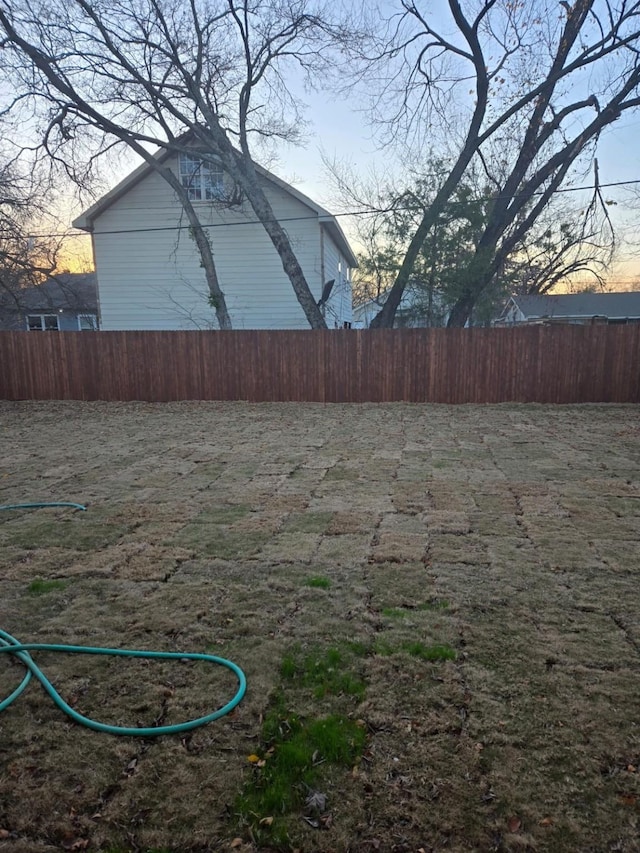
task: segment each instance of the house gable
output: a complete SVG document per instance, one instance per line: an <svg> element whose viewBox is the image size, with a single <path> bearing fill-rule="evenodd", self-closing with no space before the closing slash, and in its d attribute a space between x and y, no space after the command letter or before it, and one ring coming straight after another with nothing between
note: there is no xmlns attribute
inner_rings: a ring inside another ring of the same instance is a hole
<svg viewBox="0 0 640 853"><path fill-rule="evenodd" d="M262 166L255 164L256 173L271 185L278 187L317 215L320 222L323 222L351 268L357 268L358 262L336 218L328 211L302 192ZM94 220L154 171L147 163L143 163L128 175L73 221L73 227L92 232ZM179 157L167 151L160 151L156 156L158 163L169 163L174 172L179 175L180 171L176 164Z"/></svg>

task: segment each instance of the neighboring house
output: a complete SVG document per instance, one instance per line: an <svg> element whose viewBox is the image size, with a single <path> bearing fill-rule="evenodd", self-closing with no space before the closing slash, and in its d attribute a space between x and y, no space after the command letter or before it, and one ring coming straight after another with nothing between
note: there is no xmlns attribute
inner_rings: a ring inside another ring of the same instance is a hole
<svg viewBox="0 0 640 853"><path fill-rule="evenodd" d="M620 324L640 322L640 292L622 292L618 293L587 293L548 295L514 296L510 298L499 318L492 325L503 326L522 324L555 324L559 323L582 324Z"/></svg>
<svg viewBox="0 0 640 853"><path fill-rule="evenodd" d="M97 330L99 326L96 279L95 273L62 273L52 277L40 285L16 290L0 290L0 330L53 331L74 331Z"/></svg>
<svg viewBox="0 0 640 853"><path fill-rule="evenodd" d="M383 302L373 299L368 300L353 306L353 311L352 328L359 329L369 328L372 321L377 314L381 309Z"/></svg>
<svg viewBox="0 0 640 853"><path fill-rule="evenodd" d="M394 328L420 328L445 325L448 313L442 306L438 294L433 298L430 313L424 288L408 286L403 293L395 317ZM376 299L371 299L353 307L353 328L360 329L369 328L372 321L382 308L389 292L385 292Z"/></svg>
<svg viewBox="0 0 640 853"><path fill-rule="evenodd" d="M100 303L102 330L217 328L215 311L209 302L205 275L181 205L167 182L147 164L143 164L78 218L73 225L92 233ZM193 155L158 154L158 160L179 175L210 238L219 279L234 329L293 329L310 327L277 253L255 213L225 173L200 161L195 149ZM277 218L285 228L314 298L319 302L329 328L350 327L352 320L350 269L357 266L356 258L335 217L304 194L261 167L256 167L261 184Z"/></svg>

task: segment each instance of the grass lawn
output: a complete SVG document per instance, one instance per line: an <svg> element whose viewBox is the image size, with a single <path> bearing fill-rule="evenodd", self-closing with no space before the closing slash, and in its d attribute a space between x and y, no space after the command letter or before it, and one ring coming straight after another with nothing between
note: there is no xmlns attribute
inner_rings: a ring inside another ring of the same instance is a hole
<svg viewBox="0 0 640 853"><path fill-rule="evenodd" d="M52 500L84 503L88 510L43 509L0 512L0 627L23 641L209 653L233 659L249 679L246 697L230 716L181 736L144 739L103 735L71 723L35 683L0 717L0 853L53 853L60 850L117 853L208 853L212 851L392 851L406 853L445 851L640 851L640 422L634 406L471 406L184 403L164 404L0 403L0 504ZM192 661L157 662L40 653L35 658L73 708L107 723L142 726L165 725L206 714L230 700L236 685L228 671ZM12 691L22 677L19 663L0 657L0 699Z"/></svg>

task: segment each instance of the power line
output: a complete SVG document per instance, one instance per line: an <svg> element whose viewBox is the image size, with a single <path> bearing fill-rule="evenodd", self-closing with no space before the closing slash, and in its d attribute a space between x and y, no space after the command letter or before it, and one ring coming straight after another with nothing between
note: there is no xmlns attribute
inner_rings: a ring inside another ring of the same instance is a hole
<svg viewBox="0 0 640 853"><path fill-rule="evenodd" d="M96 232L89 232L81 230L73 232L31 234L30 237L36 239L91 236L91 233L105 235L131 234L191 230L191 225L175 225L173 226L156 226L128 229L113 229ZM640 178L630 180L575 187L558 188L553 194L574 192L640 184ZM395 206L386 209L370 210L357 210L331 214L333 218L368 216L375 214L414 210L410 207ZM235 222L203 223L201 227L206 229L262 224L261 219L254 219ZM276 219L280 223L317 220L319 215L309 216L289 217ZM502 197L498 196L448 203L466 205L472 203L483 203L490 200L495 202ZM530 194L532 198L542 195L543 191ZM526 194L513 194L512 199L518 198Z"/></svg>

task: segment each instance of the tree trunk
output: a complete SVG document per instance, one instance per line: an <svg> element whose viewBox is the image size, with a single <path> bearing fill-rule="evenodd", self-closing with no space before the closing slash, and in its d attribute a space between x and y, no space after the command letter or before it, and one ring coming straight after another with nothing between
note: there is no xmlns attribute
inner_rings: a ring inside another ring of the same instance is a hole
<svg viewBox="0 0 640 853"><path fill-rule="evenodd" d="M200 254L201 260L209 290L209 303L214 308L220 330L230 330L232 326L231 319L227 309L225 297L220 287L212 251L208 236L199 221L191 225L192 233Z"/></svg>
<svg viewBox="0 0 640 853"><path fill-rule="evenodd" d="M220 286L212 250L207 233L202 225L185 189L173 171L167 167L159 170L164 178L175 191L188 219L191 233L198 249L209 292L209 301L214 309L220 330L230 330L232 325L224 294Z"/></svg>
<svg viewBox="0 0 640 853"><path fill-rule="evenodd" d="M251 203L259 217L279 256L284 270L290 281L296 296L312 329L327 329L326 322L311 292L301 267L291 247L288 237L280 224L276 219L268 203L268 212L259 213L254 201L250 199Z"/></svg>
<svg viewBox="0 0 640 853"><path fill-rule="evenodd" d="M327 329L326 322L312 294L302 269L293 251L287 234L277 219L269 202L259 182L252 162L248 154L243 162L234 156L232 160L225 158L231 175L243 189L253 209L268 235L279 256L283 269L290 281L297 299L312 329Z"/></svg>
<svg viewBox="0 0 640 853"><path fill-rule="evenodd" d="M405 289L413 270L414 265L429 232L436 224L448 201L455 190L464 173L475 151L475 139L470 130L470 135L465 143L465 147L444 183L424 215L410 242L398 274L387 299L381 311L376 315L371 323L370 327L392 328L397 310ZM475 133L475 125L472 132Z"/></svg>
<svg viewBox="0 0 640 853"><path fill-rule="evenodd" d="M459 298L452 307L447 323L448 328L456 327L463 328L470 316L474 303L473 297L466 295Z"/></svg>
<svg viewBox="0 0 640 853"><path fill-rule="evenodd" d="M427 234L440 212L435 212L431 217L428 212L423 219L410 243L395 281L381 310L373 319L370 324L370 328L393 328L396 313L417 258Z"/></svg>

